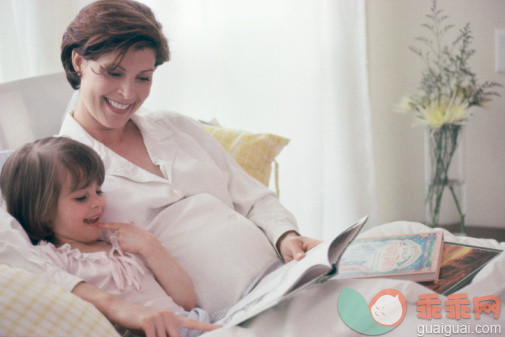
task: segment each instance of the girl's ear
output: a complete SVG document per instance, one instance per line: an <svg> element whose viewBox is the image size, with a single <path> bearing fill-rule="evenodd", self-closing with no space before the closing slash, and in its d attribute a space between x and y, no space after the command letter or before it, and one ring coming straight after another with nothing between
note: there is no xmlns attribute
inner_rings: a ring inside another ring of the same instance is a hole
<svg viewBox="0 0 505 337"><path fill-rule="evenodd" d="M72 55L71 60L72 58L72 64L75 71L79 73L80 72L82 71L82 64L84 59L83 58L79 53L78 54L74 48L72 51Z"/></svg>

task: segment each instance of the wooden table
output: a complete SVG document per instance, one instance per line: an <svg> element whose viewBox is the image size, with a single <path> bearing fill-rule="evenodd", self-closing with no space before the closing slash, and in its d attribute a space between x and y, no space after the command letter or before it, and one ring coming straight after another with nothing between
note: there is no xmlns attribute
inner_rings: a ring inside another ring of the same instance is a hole
<svg viewBox="0 0 505 337"><path fill-rule="evenodd" d="M488 238L495 239L500 242L505 241L505 228L484 226L467 225L466 228L466 235L471 237L482 238ZM456 233L460 231L458 225L451 225L447 226L443 226L441 227L448 230L452 233Z"/></svg>

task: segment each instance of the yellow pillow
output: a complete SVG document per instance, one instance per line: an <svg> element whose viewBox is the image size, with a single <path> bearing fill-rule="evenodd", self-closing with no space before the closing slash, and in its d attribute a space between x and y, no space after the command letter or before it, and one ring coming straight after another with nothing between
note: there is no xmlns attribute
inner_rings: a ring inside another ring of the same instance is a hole
<svg viewBox="0 0 505 337"><path fill-rule="evenodd" d="M291 141L283 137L271 134L265 133L254 134L249 132L238 130L222 128L218 126L204 125L207 131L213 135L247 173L255 178L268 187L272 168L272 162L275 162L275 158L286 145Z"/></svg>
<svg viewBox="0 0 505 337"><path fill-rule="evenodd" d="M0 336L27 336L82 337L89 336L110 337L119 335L106 318L91 304L83 300L57 285L43 281L36 275L22 269L12 267L0 262Z"/></svg>

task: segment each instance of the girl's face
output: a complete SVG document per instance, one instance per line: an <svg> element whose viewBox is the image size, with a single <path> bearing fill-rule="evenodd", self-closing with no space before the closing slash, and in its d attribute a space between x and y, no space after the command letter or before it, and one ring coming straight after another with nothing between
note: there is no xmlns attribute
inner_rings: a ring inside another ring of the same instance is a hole
<svg viewBox="0 0 505 337"><path fill-rule="evenodd" d="M128 51L119 65L115 69L106 70L108 66L114 62L116 57L116 53L109 53L96 60L86 60L74 51L72 58L74 69L81 72L81 84L79 98L74 113L74 118L89 132L116 129L122 129L130 118L138 109L149 95L152 82L152 78L155 67L155 52L150 48L142 48Z"/></svg>
<svg viewBox="0 0 505 337"><path fill-rule="evenodd" d="M84 188L77 190L72 190L70 174L66 174L65 180L62 187L59 197L56 217L53 224L53 230L55 234L56 241L56 245L60 246L65 243L69 243L71 245L92 243L100 238L101 230L98 226L101 221L106 205L99 185L95 182Z"/></svg>

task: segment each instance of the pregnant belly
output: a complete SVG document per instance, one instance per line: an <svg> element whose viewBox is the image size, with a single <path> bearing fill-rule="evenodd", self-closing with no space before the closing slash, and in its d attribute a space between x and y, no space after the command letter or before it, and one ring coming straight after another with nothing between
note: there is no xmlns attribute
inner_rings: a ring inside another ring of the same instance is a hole
<svg viewBox="0 0 505 337"><path fill-rule="evenodd" d="M228 307L236 302L253 279L258 274L276 258L275 251L262 231L249 220L233 210L216 198L208 194L200 194L183 199L161 211L151 224L151 228L171 254L181 265L192 278L198 298L198 306L211 312Z"/></svg>

